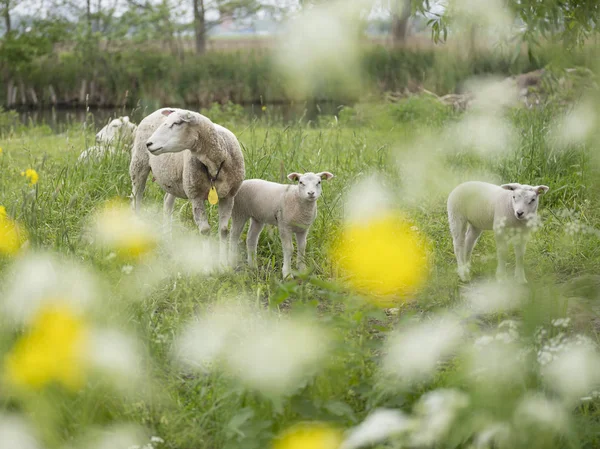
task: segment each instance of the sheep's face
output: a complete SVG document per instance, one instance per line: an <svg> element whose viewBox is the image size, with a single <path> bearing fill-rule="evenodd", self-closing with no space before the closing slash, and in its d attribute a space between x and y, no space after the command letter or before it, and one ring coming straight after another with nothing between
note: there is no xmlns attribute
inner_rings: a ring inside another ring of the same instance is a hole
<svg viewBox="0 0 600 449"><path fill-rule="evenodd" d="M130 122L129 118L125 116L113 120L101 129L95 136L97 143L103 143L108 144L114 141L124 140L133 138L133 135L136 129L136 125Z"/></svg>
<svg viewBox="0 0 600 449"><path fill-rule="evenodd" d="M198 139L198 130L193 127L198 121L194 114L189 111L181 110L172 110L168 109L161 112L166 118L158 128L154 132L147 141L146 145L151 154L156 155L167 153L175 153L194 148Z"/></svg>
<svg viewBox="0 0 600 449"><path fill-rule="evenodd" d="M301 198L311 202L317 201L322 191L321 181L333 178L332 174L328 172L314 173L309 172L304 174L294 173L289 174L288 178L293 181L298 180L298 192Z"/></svg>
<svg viewBox="0 0 600 449"><path fill-rule="evenodd" d="M516 183L506 184L501 186L503 189L511 191L511 199L514 216L518 220L527 220L534 217L536 215L539 201L539 196L545 194L550 188L546 186L535 186L523 185Z"/></svg>

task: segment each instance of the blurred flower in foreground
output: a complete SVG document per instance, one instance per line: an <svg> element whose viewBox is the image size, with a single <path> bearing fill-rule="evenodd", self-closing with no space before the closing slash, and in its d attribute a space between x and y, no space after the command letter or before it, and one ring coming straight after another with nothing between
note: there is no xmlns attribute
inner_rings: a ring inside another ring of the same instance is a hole
<svg viewBox="0 0 600 449"><path fill-rule="evenodd" d="M445 438L451 428L459 413L469 405L469 397L464 393L460 391L451 389L439 389L427 393L422 396L414 407L414 413L418 420L418 428L411 436L411 442L410 447L434 446Z"/></svg>
<svg viewBox="0 0 600 449"><path fill-rule="evenodd" d="M135 259L143 257L152 251L158 244L156 233L152 231L150 225L141 219L123 202L117 200L113 200L108 202L96 213L93 228L93 232L99 243L106 246L114 251L123 258L128 259Z"/></svg>
<svg viewBox="0 0 600 449"><path fill-rule="evenodd" d="M409 417L399 410L385 409L377 409L368 416L364 421L349 432L340 449L354 449L366 446L370 446L383 441L390 437L409 432L415 427L415 420Z"/></svg>
<svg viewBox="0 0 600 449"><path fill-rule="evenodd" d="M1 146L0 149L0 157L3 153L3 150Z"/></svg>
<svg viewBox="0 0 600 449"><path fill-rule="evenodd" d="M90 331L89 342L89 347L87 353L86 362L99 371L104 375L110 376L116 386L123 387L127 387L139 380L142 374L141 369L142 360L141 355L141 344L133 337L114 329L94 329Z"/></svg>
<svg viewBox="0 0 600 449"><path fill-rule="evenodd" d="M38 173L33 169L28 169L22 172L21 171L21 176L24 176L31 186L32 186L38 183L39 177Z"/></svg>
<svg viewBox="0 0 600 449"><path fill-rule="evenodd" d="M26 239L26 234L24 230L21 230L17 223L7 217L6 209L2 206L0 206L0 254L8 255L12 255L18 252L22 244Z"/></svg>
<svg viewBox="0 0 600 449"><path fill-rule="evenodd" d="M583 102L577 104L568 112L554 123L549 134L550 138L555 140L560 147L565 147L571 144L583 144L594 129L597 115L593 104L589 102Z"/></svg>
<svg viewBox="0 0 600 449"><path fill-rule="evenodd" d="M565 433L568 429L569 415L562 405L556 401L548 399L543 395L539 393L531 393L524 397L517 407L514 414L514 421L516 425L531 431L531 426L553 433Z"/></svg>
<svg viewBox="0 0 600 449"><path fill-rule="evenodd" d="M526 290L523 286L510 282L506 282L502 283L494 281L486 281L471 284L462 288L461 295L467 303L470 310L475 314L489 314L507 312L519 308L523 303L525 296Z"/></svg>
<svg viewBox="0 0 600 449"><path fill-rule="evenodd" d="M87 324L73 309L66 304L56 302L40 309L30 326L26 334L17 341L12 350L7 356L5 362L6 376L8 381L16 386L40 389L51 383L56 382L71 390L76 390L82 386L84 381L84 367L83 360L88 334Z"/></svg>
<svg viewBox="0 0 600 449"><path fill-rule="evenodd" d="M333 257L339 264L352 286L359 291L368 295L409 295L422 285L426 277L428 265L428 255L426 242L401 215L389 212L375 216L364 222L360 221L350 222L344 226L338 243L333 249ZM383 299L376 302L388 307L390 301Z"/></svg>
<svg viewBox="0 0 600 449"><path fill-rule="evenodd" d="M401 384L409 384L413 382L424 381L431 377L438 367L438 363L449 357L462 341L463 329L457 321L451 318L443 319L439 318L425 323L420 323L391 335L386 344L385 356L383 360L383 370L385 374L397 379Z"/></svg>
<svg viewBox="0 0 600 449"><path fill-rule="evenodd" d="M13 449L38 449L40 448L33 434L33 429L22 419L13 415L0 415L0 448Z"/></svg>
<svg viewBox="0 0 600 449"><path fill-rule="evenodd" d="M2 281L7 287L0 299L2 310L6 317L20 324L27 324L38 315L39 310L59 298L74 311L81 312L91 304L96 297L97 285L92 275L73 262L48 254L32 254L17 260L8 271Z"/></svg>
<svg viewBox="0 0 600 449"><path fill-rule="evenodd" d="M343 437L342 431L323 423L300 423L287 430L283 434L273 441L273 449L338 449L342 443Z"/></svg>

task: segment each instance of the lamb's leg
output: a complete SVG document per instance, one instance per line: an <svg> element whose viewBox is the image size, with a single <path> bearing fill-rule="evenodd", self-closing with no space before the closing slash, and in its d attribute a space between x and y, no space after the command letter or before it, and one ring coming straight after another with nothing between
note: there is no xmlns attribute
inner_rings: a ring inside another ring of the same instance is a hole
<svg viewBox="0 0 600 449"><path fill-rule="evenodd" d="M306 269L305 258L305 253L306 245L308 230L303 230L305 231L295 233L296 237L297 247L297 267L299 271L303 271Z"/></svg>
<svg viewBox="0 0 600 449"><path fill-rule="evenodd" d="M132 207L136 212L140 212L143 197L148 176L150 172L150 167L148 157L148 155L141 155L134 151L132 158L129 171L132 182Z"/></svg>
<svg viewBox="0 0 600 449"><path fill-rule="evenodd" d="M172 219L175 202L176 197L170 193L166 193L164 197L163 210L163 215L165 230L168 236L170 237L172 233Z"/></svg>
<svg viewBox="0 0 600 449"><path fill-rule="evenodd" d="M201 234L206 235L210 232L210 227L206 213L204 201L201 197L190 199L192 204L193 214L194 220L198 227Z"/></svg>
<svg viewBox="0 0 600 449"><path fill-rule="evenodd" d="M497 263L496 278L498 281L502 281L506 279L506 264L508 252L508 240L504 232L496 231L495 234L495 238L497 249Z"/></svg>
<svg viewBox="0 0 600 449"><path fill-rule="evenodd" d="M291 262L293 250L293 234L291 229L284 225L280 223L279 229L280 237L282 245L283 255L283 260L282 273L284 279L291 275Z"/></svg>
<svg viewBox="0 0 600 449"><path fill-rule="evenodd" d="M515 279L517 283L525 284L527 281L525 276L524 265L524 256L526 248L527 242L526 237L522 236L521 238L515 239L514 246L515 258L516 262L515 267Z"/></svg>
<svg viewBox="0 0 600 449"><path fill-rule="evenodd" d="M469 270L465 262L465 237L467 229L467 221L460 215L449 212L448 216L450 229L453 241L454 251L458 267L458 275L462 281L467 281L469 278Z"/></svg>
<svg viewBox="0 0 600 449"><path fill-rule="evenodd" d="M476 228L469 223L467 230L464 243L464 261L467 268L470 273L470 264L472 252L475 245L483 230Z"/></svg>
<svg viewBox="0 0 600 449"><path fill-rule="evenodd" d="M245 224L249 217L243 217L240 215L232 214L232 225L230 235L230 252L231 262L233 265L237 264L238 252L239 241Z"/></svg>
<svg viewBox="0 0 600 449"><path fill-rule="evenodd" d="M229 229L228 230L229 221L231 217L234 203L234 197L230 197L226 198L219 199L219 204L218 208L219 218L220 254L221 263L227 264L227 248Z"/></svg>
<svg viewBox="0 0 600 449"><path fill-rule="evenodd" d="M257 252L257 246L260 234L264 228L264 224L259 222L252 218L250 222L250 226L247 235L247 239L248 265L253 268L256 266Z"/></svg>

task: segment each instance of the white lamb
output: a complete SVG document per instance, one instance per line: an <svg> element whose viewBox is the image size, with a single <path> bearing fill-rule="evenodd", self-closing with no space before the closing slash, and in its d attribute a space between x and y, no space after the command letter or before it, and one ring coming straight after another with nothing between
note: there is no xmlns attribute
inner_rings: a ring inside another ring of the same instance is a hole
<svg viewBox="0 0 600 449"><path fill-rule="evenodd" d="M101 129L95 136L96 144L82 152L78 159L81 161L92 157L99 157L107 152L111 154L115 152L118 144L123 144L126 148L132 143L137 126L129 120L129 116L124 116L113 120Z"/></svg>
<svg viewBox="0 0 600 449"><path fill-rule="evenodd" d="M209 192L215 189L218 200L219 224L221 247L221 259L225 261L224 251L228 232L228 225L233 206L233 199L241 185L245 175L244 161L238 140L232 132L198 113L181 109L163 108L152 113L141 121L135 135L130 170L133 192L133 207L139 212L148 176L151 170L156 181L166 193L164 199L164 213L170 223L176 197L191 200L194 219L201 233L207 234L210 230L204 202L209 198Z"/></svg>
<svg viewBox="0 0 600 449"><path fill-rule="evenodd" d="M287 185L256 179L247 180L243 182L235 198L232 215L231 248L235 251L245 224L249 218L251 221L247 236L248 264L252 267L256 265L257 245L260 234L266 224L278 226L283 250L283 264L282 271L284 278L291 274L291 262L293 250L292 234L295 234L298 248L297 259L298 270L305 270L304 258L308 231L317 216L317 200L320 196L322 191L321 180L329 180L334 177L332 173L326 172L315 173L292 173L288 175L288 180L298 180L298 185Z"/></svg>
<svg viewBox="0 0 600 449"><path fill-rule="evenodd" d="M483 182L466 182L456 187L449 195L447 204L448 216L458 267L458 273L462 281L467 281L470 276L470 260L473 248L482 232L486 230L493 230L495 234L498 262L496 275L499 280L506 278L506 261L509 243L513 242L516 259L515 276L517 282L526 284L523 261L527 241L531 230L536 221L539 196L547 192L550 188L544 185L536 186L523 185L516 183L506 184L499 186Z"/></svg>

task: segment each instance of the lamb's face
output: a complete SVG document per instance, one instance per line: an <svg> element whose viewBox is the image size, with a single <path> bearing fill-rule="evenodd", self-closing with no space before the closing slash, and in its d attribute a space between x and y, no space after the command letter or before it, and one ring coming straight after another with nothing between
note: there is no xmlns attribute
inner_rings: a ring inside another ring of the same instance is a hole
<svg viewBox="0 0 600 449"><path fill-rule="evenodd" d="M131 139L137 126L130 122L128 117L126 116L113 120L99 131L96 135L96 142L107 144L119 140Z"/></svg>
<svg viewBox="0 0 600 449"><path fill-rule="evenodd" d="M167 117L163 122L147 140L146 145L151 154L156 155L167 153L174 153L179 152L193 148L197 142L198 134L197 130L193 130L196 119L190 111L178 110L165 110L161 113Z"/></svg>
<svg viewBox="0 0 600 449"><path fill-rule="evenodd" d="M511 191L511 199L514 216L518 220L527 220L532 218L536 215L539 201L539 196L545 193L550 189L546 186L532 186L514 183L500 186L504 189Z"/></svg>
<svg viewBox="0 0 600 449"><path fill-rule="evenodd" d="M298 180L298 191L301 198L310 201L317 201L321 194L322 190L321 181L330 179L334 176L329 172L313 173L309 172L304 174L292 173L287 176L291 180Z"/></svg>

